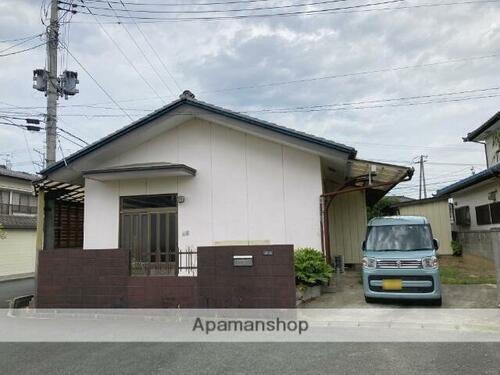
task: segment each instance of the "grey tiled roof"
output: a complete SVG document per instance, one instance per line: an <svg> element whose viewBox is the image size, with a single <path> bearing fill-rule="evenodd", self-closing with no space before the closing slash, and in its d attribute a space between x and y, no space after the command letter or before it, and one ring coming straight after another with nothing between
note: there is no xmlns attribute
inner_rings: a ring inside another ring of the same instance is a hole
<svg viewBox="0 0 500 375"><path fill-rule="evenodd" d="M456 182L441 189L436 192L436 196L440 196L447 195L466 188L492 178L498 178L500 175L500 163L493 166L480 172Z"/></svg>
<svg viewBox="0 0 500 375"><path fill-rule="evenodd" d="M36 229L36 216L26 216L4 215L0 215L0 223L4 229Z"/></svg>
<svg viewBox="0 0 500 375"><path fill-rule="evenodd" d="M40 173L45 176L54 171L65 166L83 156L88 154L122 136L164 115L185 104L196 108L205 110L212 113L235 119L263 128L270 130L278 134L283 134L317 145L347 153L350 158L354 158L357 152L354 148L334 141L282 126L237 112L220 107L192 98L183 97L133 122L129 125L116 131L101 139L85 147L69 156L63 161L57 162L41 171Z"/></svg>
<svg viewBox="0 0 500 375"><path fill-rule="evenodd" d="M40 178L39 176L31 174L24 172L11 170L4 167L5 166L0 166L0 176L2 176L14 178L29 181L34 181Z"/></svg>
<svg viewBox="0 0 500 375"><path fill-rule="evenodd" d="M467 136L463 138L465 142L466 141L472 141L482 133L486 131L487 130L498 121L500 120L500 110L483 124L476 129L471 132L467 134Z"/></svg>

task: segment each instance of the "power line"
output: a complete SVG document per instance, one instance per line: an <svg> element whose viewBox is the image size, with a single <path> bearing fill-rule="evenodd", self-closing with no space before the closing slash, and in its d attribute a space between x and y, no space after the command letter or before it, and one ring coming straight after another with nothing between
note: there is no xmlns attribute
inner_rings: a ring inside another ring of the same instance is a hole
<svg viewBox="0 0 500 375"><path fill-rule="evenodd" d="M8 43L20 41L22 40L33 39L37 37L40 37L44 34L42 33L40 34L32 35L24 37L12 39L6 40L0 40L0 43Z"/></svg>
<svg viewBox="0 0 500 375"><path fill-rule="evenodd" d="M31 41L34 39L36 39L39 35L33 37L32 38L26 39L18 43L16 43L2 50L0 50L0 53L2 53L19 46Z"/></svg>
<svg viewBox="0 0 500 375"><path fill-rule="evenodd" d="M81 145L70 139L66 137L60 133L57 133L57 135L61 138L62 138L71 143L79 147L80 148L85 147Z"/></svg>
<svg viewBox="0 0 500 375"><path fill-rule="evenodd" d="M230 15L232 16L221 16L189 17L160 17L132 16L122 16L121 18L141 20L166 22L171 21L176 22L180 21L217 20L238 19L253 18L278 17L304 15L311 15L325 13L329 13L341 10L364 8L380 5L399 3L405 0L389 0L380 2L340 7L315 10L296 11L266 14ZM89 13L78 11L79 14L89 14L104 17L115 17L114 15L103 13L98 13L89 11ZM482 0L485 1L499 1L497 0Z"/></svg>
<svg viewBox="0 0 500 375"><path fill-rule="evenodd" d="M374 109L392 107L397 107L412 106L432 104L446 103L461 102L470 100L483 99L487 99L496 97L500 97L500 94L492 94L490 95L474 96L458 98L448 98L436 100L432 100L421 102L404 103L388 104L383 104L379 105L358 107L350 106L335 108L323 108L296 110L293 109L289 110L278 110L280 111L266 110L253 111L241 112L242 113L253 113L262 112L275 114L296 113L319 112L343 111L356 110Z"/></svg>
<svg viewBox="0 0 500 375"><path fill-rule="evenodd" d="M427 164L434 165L440 165L461 166L479 166L483 167L486 165L483 163L458 163L438 162L427 162ZM410 160L391 160L375 158L374 161L386 162L393 163L397 163L410 164L413 162Z"/></svg>
<svg viewBox="0 0 500 375"><path fill-rule="evenodd" d="M147 62L151 67L153 71L167 89L174 97L176 95L175 94L164 80L161 74L160 75L156 68L151 62L143 50L130 32L125 24L121 24L121 25L142 55ZM120 19L118 15L115 13L118 20ZM110 8L114 10L115 12L114 8Z"/></svg>
<svg viewBox="0 0 500 375"><path fill-rule="evenodd" d="M398 189L399 190L404 190L402 189L408 190L415 191L420 188L419 187L418 185L411 185L407 186L398 186L393 188L392 190ZM452 180L450 180L437 182L425 184L428 186L431 186L447 184L456 182L458 180L456 179Z"/></svg>
<svg viewBox="0 0 500 375"><path fill-rule="evenodd" d="M275 6L265 7L246 8L230 9L220 9L198 10L154 10L134 9L130 11L125 9L114 9L120 12L138 13L153 14L195 14L218 13L227 13L251 11L257 11L270 10L305 7L319 5L331 4L334 3L350 1L351 0L322 0L324 1L319 1L308 3L291 4ZM110 10L105 7L98 7L87 5L83 6L95 10ZM60 4L71 5L70 3L60 1ZM72 6L83 7L82 5L75 4Z"/></svg>
<svg viewBox="0 0 500 375"><path fill-rule="evenodd" d="M339 14L352 13L371 12L388 11L403 10L415 8L438 7L444 6L476 4L497 2L500 0L480 0L456 2L433 4L426 4L395 7L381 7L369 9L356 9L367 7L387 4L399 2L403 0L391 1L346 7L331 8L318 10L303 11L279 13L249 15L206 17L186 17L168 18L146 17L131 16L126 18L134 18L141 21L141 23L175 22L192 21L212 21L238 19L276 17L285 17L303 15L307 16L312 15ZM110 14L94 13L96 15L104 17L114 17ZM105 22L104 23L114 24L118 22ZM84 12L77 12L81 14L91 14ZM80 23L90 23L88 22L77 22Z"/></svg>
<svg viewBox="0 0 500 375"><path fill-rule="evenodd" d="M89 143L81 138L64 129L60 127L59 126L59 130L70 136L71 136L76 139L80 141L86 145L89 145Z"/></svg>
<svg viewBox="0 0 500 375"><path fill-rule="evenodd" d="M401 143L395 144L371 143L366 142L362 142L354 140L350 140L344 141L337 139L339 142L344 143L363 145L381 147L407 148L426 149L437 149L441 150L460 151L462 152L465 151L477 152L477 150L469 149L465 150L461 147L456 147L447 145L439 146L433 146L415 145L399 144Z"/></svg>
<svg viewBox="0 0 500 375"><path fill-rule="evenodd" d="M242 114L263 113L279 114L290 113L321 112L336 111L341 111L368 109L391 107L409 106L457 102L480 99L499 97L500 94L495 94L472 96L453 98L446 98L435 100L430 100L422 102L416 102L389 104L386 102L412 100L416 98L438 98L447 95L455 95L467 92L482 92L490 90L499 90L500 88L493 88L469 90L436 94L407 97L384 99L380 99L347 103L329 104L304 107L276 108L242 111L237 111ZM122 115L116 114L92 114L87 113L83 114L66 114L63 116L82 117L122 117ZM132 119L126 110L133 111L153 111L148 109L137 109L118 107L126 116ZM18 112L0 111L0 113L14 114L32 116L41 116L39 115L26 112ZM373 102L386 103L374 106L355 107L354 105L374 103ZM190 115L190 113L178 113L175 115ZM119 104L114 100L115 106Z"/></svg>
<svg viewBox="0 0 500 375"><path fill-rule="evenodd" d="M181 87L179 85L177 81L171 73L166 64L160 56L156 49L153 46L149 40L149 39L143 31L139 24L134 20L134 23L146 42L156 56L158 60L172 80L175 84L179 91L181 91ZM127 9L124 2L121 2L123 7Z"/></svg>
<svg viewBox="0 0 500 375"><path fill-rule="evenodd" d="M438 61L438 62L388 68L371 70L334 75L307 78L295 80L273 82L255 85L243 86L226 88L215 90L210 90L200 91L200 93L209 93L260 88L300 83L311 82L320 80L333 79L355 76L373 74L410 69L435 66L439 65L464 62L470 61L487 59L500 57L500 53L498 54L494 54L479 56L468 57ZM70 105L58 106L61 107L93 107L102 104L106 104L109 102L102 102L96 103L74 105ZM120 100L117 102L130 102L157 99L157 97L146 97L148 98ZM46 107L23 107L15 106L18 108L27 109L44 108ZM126 110L145 111L151 111L148 109L134 109L130 108ZM101 109L109 109L109 107L101 107ZM146 37L146 42L150 42L149 41Z"/></svg>
<svg viewBox="0 0 500 375"><path fill-rule="evenodd" d="M457 91L448 92L436 94L419 95L415 96L404 97L384 99L377 99L362 101L354 102L338 103L318 105L305 106L295 107L279 108L262 110L250 111L246 111L246 113L258 112L273 111L287 111L291 110L312 109L319 109L333 107L339 107L356 105L367 104L381 103L397 101L420 99L424 99L441 97L445 96L466 94L473 93L500 90L500 86L496 87L476 89Z"/></svg>
<svg viewBox="0 0 500 375"><path fill-rule="evenodd" d="M22 53L32 50L45 45L48 44L45 42L40 44L39 44L25 49L9 53L5 54L0 54L0 57L5 57Z"/></svg>
<svg viewBox="0 0 500 375"><path fill-rule="evenodd" d="M93 76L80 62L72 53L67 47L64 43L61 42L61 45L66 49L68 53L75 61L86 73L94 82L109 99L115 104L117 108L121 110L125 115L127 117L132 121L133 121L132 117L118 104L115 100L104 88Z"/></svg>
<svg viewBox="0 0 500 375"><path fill-rule="evenodd" d="M247 111L235 111L242 114L261 113L279 114L294 113L320 112L341 111L372 109L391 107L414 106L418 105L437 104L459 102L471 100L492 98L496 97L500 97L500 94L493 94L491 95L473 96L458 98L448 98L436 100L431 100L423 102L398 103L394 104L384 104L373 106L369 106L359 107L349 106L334 108L323 108L301 109L297 110L293 109L280 110L266 109ZM70 114L64 114L64 116L76 117L99 118L104 118L123 117L123 115L117 114L91 114L87 113L81 114L76 114L72 113ZM191 113L176 113L175 116L187 116L192 115ZM128 110L137 110L139 109L129 109L120 107L119 109L123 111ZM150 112L150 110L139 110L142 111ZM127 112L125 116L130 117Z"/></svg>
<svg viewBox="0 0 500 375"><path fill-rule="evenodd" d="M334 75L315 77L294 80L282 81L261 84L244 86L234 87L212 90L201 91L200 93L210 93L230 91L269 87L316 81L322 80L342 78L354 76L364 75L411 69L424 67L428 67L446 64L455 63L500 57L500 53L489 55L455 59L439 61L438 62L421 64L387 68L371 70L349 73Z"/></svg>
<svg viewBox="0 0 500 375"><path fill-rule="evenodd" d="M238 4L253 3L273 1L274 0L234 0L222 2L206 2L176 3L151 3L129 2L116 1L110 0L112 1L102 0L92 0L92 2L99 3L105 3L118 4L122 3L126 5L141 6L148 6L152 5L169 7L174 6L208 6L217 5Z"/></svg>
<svg viewBox="0 0 500 375"><path fill-rule="evenodd" d="M94 17L98 23L98 24L101 29L105 34L113 43L118 50L127 62L133 69L141 79L152 91L158 98L159 99L163 101L162 97L159 94L156 90L147 80L144 76L118 44L112 36L111 36L100 22L98 18L94 15L92 11L88 10Z"/></svg>

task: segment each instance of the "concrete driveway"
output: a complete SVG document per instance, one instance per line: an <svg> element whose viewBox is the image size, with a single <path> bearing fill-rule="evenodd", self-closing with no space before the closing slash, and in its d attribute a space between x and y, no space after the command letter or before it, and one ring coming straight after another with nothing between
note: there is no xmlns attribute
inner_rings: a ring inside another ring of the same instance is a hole
<svg viewBox="0 0 500 375"><path fill-rule="evenodd" d="M303 308L353 308L400 307L408 306L408 303L394 302L384 302L367 304L364 299L360 273L358 272L347 272L339 276L337 292L324 294L319 297L300 306ZM470 285L442 285L443 299L443 308L493 308L497 307L496 300L496 285L490 284L472 284ZM412 307L419 306L417 302L411 304ZM429 307L421 303L422 307Z"/></svg>

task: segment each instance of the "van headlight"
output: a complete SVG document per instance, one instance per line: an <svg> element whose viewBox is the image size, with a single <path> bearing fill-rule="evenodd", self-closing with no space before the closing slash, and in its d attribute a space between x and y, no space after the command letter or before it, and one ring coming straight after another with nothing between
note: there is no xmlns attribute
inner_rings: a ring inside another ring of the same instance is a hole
<svg viewBox="0 0 500 375"><path fill-rule="evenodd" d="M425 269L434 269L438 268L438 260L436 256L430 256L432 257L428 257L422 258L422 267Z"/></svg>
<svg viewBox="0 0 500 375"><path fill-rule="evenodd" d="M376 263L377 263L375 258L363 257L362 260L362 264L363 268L376 268Z"/></svg>

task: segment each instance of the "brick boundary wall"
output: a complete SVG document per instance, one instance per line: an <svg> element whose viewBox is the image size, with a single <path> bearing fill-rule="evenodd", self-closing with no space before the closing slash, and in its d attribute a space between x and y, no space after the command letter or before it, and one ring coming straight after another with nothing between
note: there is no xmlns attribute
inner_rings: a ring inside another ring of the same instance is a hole
<svg viewBox="0 0 500 375"><path fill-rule="evenodd" d="M294 308L296 304L296 295L293 253L293 245L260 245L256 246L222 246L198 247L198 283L200 306L211 308ZM233 267L233 255L253 255L253 267ZM273 255L265 255L271 251Z"/></svg>
<svg viewBox="0 0 500 375"><path fill-rule="evenodd" d="M198 277L152 276L129 276L129 252L122 249L91 250L69 249L43 250L38 253L38 270L36 290L36 307L41 308L202 308L208 307L229 308L295 308L295 287L292 245L271 245L269 246L228 246L200 247L198 251ZM254 267L233 267L233 255L253 255ZM274 255L263 255L271 250Z"/></svg>
<svg viewBox="0 0 500 375"><path fill-rule="evenodd" d="M141 277L129 275L129 264L128 251L122 249L98 250L65 249L47 250L39 252L37 284L36 289L36 304L38 308L164 308L172 308L176 307L191 308L197 307L197 280L193 277L177 277L167 276Z"/></svg>

